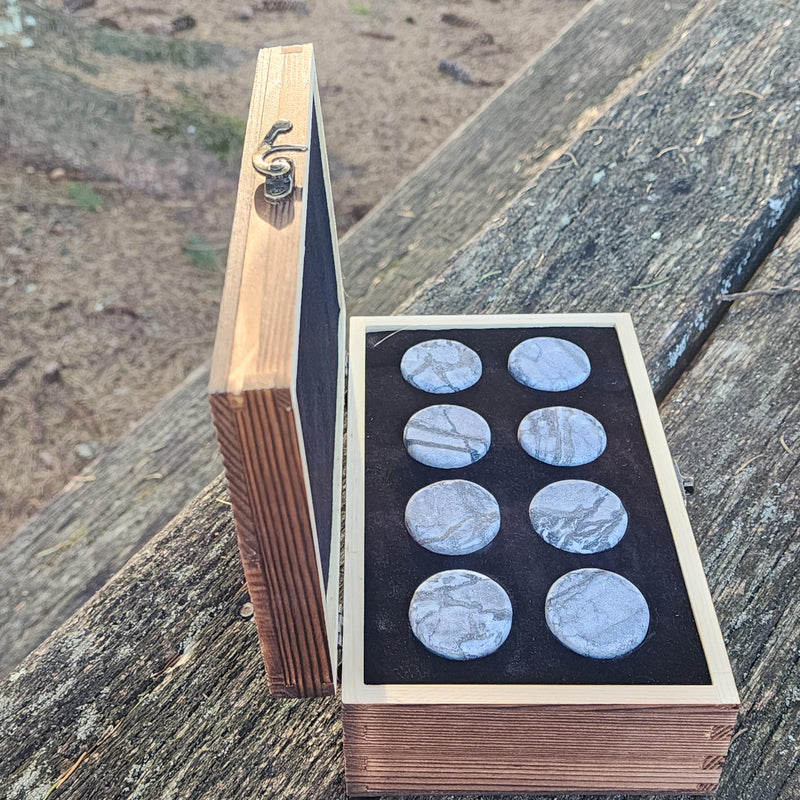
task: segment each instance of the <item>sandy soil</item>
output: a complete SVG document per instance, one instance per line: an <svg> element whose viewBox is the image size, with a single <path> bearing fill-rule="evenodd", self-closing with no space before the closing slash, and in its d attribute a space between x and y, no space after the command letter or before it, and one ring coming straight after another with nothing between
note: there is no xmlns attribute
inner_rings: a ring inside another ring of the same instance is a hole
<svg viewBox="0 0 800 800"><path fill-rule="evenodd" d="M93 183L0 154L0 312L3 322L0 344L0 461L0 542L211 353L234 191L201 204L180 197L152 198L115 183ZM189 42L221 42L231 55L224 68L183 69L162 63L135 63L115 55L93 53L94 69L43 46L35 56L94 85L122 93L148 93L172 102L205 107L239 121L245 119L257 48L299 41L315 42L339 233L359 219L549 41L584 5L583 0L433 2L428 0L267 0L257 6L216 1L193 5L173 0L137 5L117 0L101 0L71 16L84 24ZM173 20L188 14L196 21L191 29L175 33ZM88 210L96 201L81 194L81 187L91 187L101 208ZM440 70L442 60L456 65Z"/></svg>

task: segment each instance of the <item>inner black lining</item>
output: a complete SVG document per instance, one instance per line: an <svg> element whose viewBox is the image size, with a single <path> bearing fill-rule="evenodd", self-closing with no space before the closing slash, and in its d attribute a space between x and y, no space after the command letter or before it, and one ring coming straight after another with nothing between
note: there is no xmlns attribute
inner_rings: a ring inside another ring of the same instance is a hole
<svg viewBox="0 0 800 800"><path fill-rule="evenodd" d="M339 304L331 226L332 222L329 217L316 114L313 109L311 143L306 193L307 213L300 318L296 390L308 469L323 579L326 592L329 575L332 528L333 470L335 455L336 407L340 352L339 333Z"/></svg>
<svg viewBox="0 0 800 800"><path fill-rule="evenodd" d="M365 684L445 683L709 685L711 681L617 336L614 328L528 328L386 331L369 333L366 338L365 603ZM599 567L621 573L642 591L651 609L651 627L643 644L628 656L608 661L583 658L561 645L546 628L543 610L546 593L553 582L566 572L583 567ZM467 662L450 661L431 654L414 637L407 619L408 605L416 587L433 573L452 568L474 569L498 581L510 595L515 619L509 637L494 655ZM489 546L468 556L448 557L429 552L413 541L404 527L405 503L416 490L437 480L465 478L486 487L497 498L501 511L501 531ZM629 515L628 531L616 548L594 555L567 554L547 544L532 530L527 511L531 497L546 484L567 478L594 480L618 494ZM402 439L404 425L416 410L438 403L455 403L479 412L491 426L492 444L485 458L463 469L440 470L419 464L406 454ZM552 405L574 406L596 416L608 435L608 448L595 462L579 467L552 467L533 460L517 445L517 424L532 409ZM580 345L591 359L592 373L583 385L565 392L541 392L519 385L507 371L507 355L520 341L535 335L559 336ZM398 369L406 348L432 338L453 338L476 350L483 362L483 377L471 388L449 395L431 395L409 386Z"/></svg>

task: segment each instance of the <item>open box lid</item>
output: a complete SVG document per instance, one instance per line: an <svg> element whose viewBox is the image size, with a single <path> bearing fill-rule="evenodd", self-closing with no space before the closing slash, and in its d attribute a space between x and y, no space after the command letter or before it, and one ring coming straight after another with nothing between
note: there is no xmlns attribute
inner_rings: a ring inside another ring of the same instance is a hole
<svg viewBox="0 0 800 800"><path fill-rule="evenodd" d="M259 52L244 145L244 152L210 379L211 406L233 506L237 535L271 693L279 696L302 697L334 693L337 660L339 549L344 372L344 301L312 45L266 48Z"/></svg>

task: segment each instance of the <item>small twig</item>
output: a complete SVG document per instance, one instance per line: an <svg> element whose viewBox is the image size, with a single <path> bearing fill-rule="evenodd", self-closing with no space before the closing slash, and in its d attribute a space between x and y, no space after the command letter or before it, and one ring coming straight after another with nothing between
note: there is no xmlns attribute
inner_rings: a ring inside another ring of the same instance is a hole
<svg viewBox="0 0 800 800"><path fill-rule="evenodd" d="M736 120L747 116L753 112L753 109L746 109L741 112L736 113L728 116L727 119L730 120Z"/></svg>
<svg viewBox="0 0 800 800"><path fill-rule="evenodd" d="M393 34L381 31L375 30L364 30L359 32L359 35L366 37L372 38L385 41L391 41L396 39L396 36Z"/></svg>
<svg viewBox="0 0 800 800"><path fill-rule="evenodd" d="M656 159L660 159L664 155L670 152L680 150L680 146L676 145L669 146L664 148L657 154Z"/></svg>
<svg viewBox="0 0 800 800"><path fill-rule="evenodd" d="M733 474L736 475L742 471L748 466L760 458L765 457L766 453L761 453L744 462L739 468L737 468Z"/></svg>
<svg viewBox="0 0 800 800"><path fill-rule="evenodd" d="M401 328L389 334L383 338L373 345L373 348L375 348L384 342L389 338L399 333L410 329L406 328Z"/></svg>
<svg viewBox="0 0 800 800"><path fill-rule="evenodd" d="M26 366L35 357L35 353L28 353L11 362L7 367L0 372L0 388L4 387L16 374L20 370Z"/></svg>
<svg viewBox="0 0 800 800"><path fill-rule="evenodd" d="M764 100L764 96L761 94L752 90L743 88L735 90L735 94L743 94L751 96L759 100Z"/></svg>
<svg viewBox="0 0 800 800"><path fill-rule="evenodd" d="M161 444L145 448L144 451L146 453L153 453L161 451L169 445L166 442Z"/></svg>
<svg viewBox="0 0 800 800"><path fill-rule="evenodd" d="M632 290L639 290L651 288L665 283L672 279L670 275L652 282L644 284L638 284L631 287Z"/></svg>
<svg viewBox="0 0 800 800"><path fill-rule="evenodd" d="M716 295L716 300L727 301L731 301L738 300L753 296L779 296L793 292L800 291L800 286L786 286L782 287L774 287L771 289L756 289L737 293L723 294Z"/></svg>
<svg viewBox="0 0 800 800"><path fill-rule="evenodd" d="M475 20L452 13L443 13L440 18L443 23L456 27L467 28L476 28L480 27L479 23Z"/></svg>
<svg viewBox="0 0 800 800"><path fill-rule="evenodd" d="M781 434L779 438L779 442L787 454L794 455L794 452L787 444L784 437L786 435Z"/></svg>
<svg viewBox="0 0 800 800"><path fill-rule="evenodd" d="M232 506L231 502L220 497L216 497L218 498L215 498L216 502L220 503L220 504L228 506Z"/></svg>
<svg viewBox="0 0 800 800"><path fill-rule="evenodd" d="M555 160L556 162L562 158L566 157L569 158L575 167L578 168L579 166L578 162L574 154L569 151L566 151L560 155ZM565 164L560 164L553 163L548 169L560 169L567 165Z"/></svg>
<svg viewBox="0 0 800 800"><path fill-rule="evenodd" d="M66 771L59 775L55 782L46 793L43 800L47 800L51 794L63 785L75 772L90 753L93 748L90 749L83 752L79 757Z"/></svg>
<svg viewBox="0 0 800 800"><path fill-rule="evenodd" d="M481 282L491 277L502 274L502 270L494 270L486 273L479 278L478 281Z"/></svg>
<svg viewBox="0 0 800 800"><path fill-rule="evenodd" d="M41 416L38 411L35 393L28 394L29 416L29 427L32 443L41 443L45 437L45 431Z"/></svg>
<svg viewBox="0 0 800 800"><path fill-rule="evenodd" d="M110 315L127 316L134 319L141 319L141 314L131 307L126 305L110 304L102 308L102 312Z"/></svg>

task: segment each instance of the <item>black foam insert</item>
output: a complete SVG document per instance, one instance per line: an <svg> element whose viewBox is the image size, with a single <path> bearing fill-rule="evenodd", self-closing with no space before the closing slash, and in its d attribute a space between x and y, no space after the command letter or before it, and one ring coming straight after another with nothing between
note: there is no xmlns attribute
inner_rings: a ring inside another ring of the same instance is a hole
<svg viewBox="0 0 800 800"><path fill-rule="evenodd" d="M324 584L327 591L332 531L333 475L335 444L337 385L340 354L338 332L340 310L338 297L331 229L332 222L329 217L315 108L312 113L312 131L307 188L307 211L304 265L301 300L296 390L306 455Z"/></svg>
<svg viewBox="0 0 800 800"><path fill-rule="evenodd" d="M449 683L458 684L628 684L709 685L711 681L617 336L614 328L531 328L383 331L366 335L365 587L365 684ZM566 572L586 566L612 570L632 581L645 595L652 618L646 640L632 653L611 661L586 658L567 649L549 632L544 619L545 596L553 582ZM418 584L436 572L462 567L486 574L504 587L511 600L514 620L508 639L493 655L458 663L432 654L414 638L408 619L408 606ZM501 512L501 531L489 546L467 556L439 556L418 545L407 533L404 522L405 504L415 491L437 480L468 478L489 490L497 498ZM630 516L627 532L616 548L589 556L564 552L546 543L533 529L527 513L531 497L548 483L569 478L593 480L618 494ZM466 468L443 470L419 464L408 455L403 444L403 429L410 416L423 407L441 403L461 404L482 414L492 430L492 445L484 458ZM605 452L592 463L577 467L555 467L534 460L520 448L516 435L520 420L533 409L553 405L573 406L593 414L604 426L609 441ZM509 352L520 342L535 335L559 336L580 345L590 357L592 373L580 387L564 392L541 392L517 384L506 368ZM412 387L402 377L399 366L404 351L417 342L444 337L462 342L480 354L484 376L472 387L454 394L432 395Z"/></svg>

